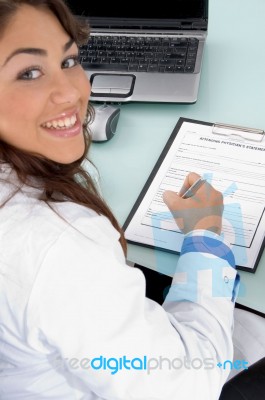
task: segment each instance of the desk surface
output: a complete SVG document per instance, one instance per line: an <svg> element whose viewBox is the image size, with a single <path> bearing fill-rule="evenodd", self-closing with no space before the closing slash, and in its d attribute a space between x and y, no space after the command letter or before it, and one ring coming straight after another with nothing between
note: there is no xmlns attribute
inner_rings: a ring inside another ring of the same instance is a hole
<svg viewBox="0 0 265 400"><path fill-rule="evenodd" d="M101 185L104 196L120 223L123 224L173 129L179 117L184 117L213 122L221 122L265 129L265 54L264 47L265 27L264 23L265 7L265 0L209 0L209 27L198 99L193 105L153 103L130 103L121 105L121 113L116 134L109 142L93 143L90 152L90 159L97 165L101 178ZM240 271L241 286L237 302L265 313L265 251L255 274ZM179 256L134 245L128 245L128 259L168 275L172 275Z"/></svg>

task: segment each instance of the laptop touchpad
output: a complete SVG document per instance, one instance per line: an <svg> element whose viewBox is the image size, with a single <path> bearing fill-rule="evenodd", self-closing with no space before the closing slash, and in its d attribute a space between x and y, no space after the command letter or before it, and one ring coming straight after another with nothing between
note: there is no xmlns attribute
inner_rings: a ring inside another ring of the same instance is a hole
<svg viewBox="0 0 265 400"><path fill-rule="evenodd" d="M123 75L111 74L93 74L91 77L91 82L92 88L91 97L96 96L104 95L105 96L113 97L117 95L121 97L127 97L132 94L135 80L135 75L127 75L121 74Z"/></svg>

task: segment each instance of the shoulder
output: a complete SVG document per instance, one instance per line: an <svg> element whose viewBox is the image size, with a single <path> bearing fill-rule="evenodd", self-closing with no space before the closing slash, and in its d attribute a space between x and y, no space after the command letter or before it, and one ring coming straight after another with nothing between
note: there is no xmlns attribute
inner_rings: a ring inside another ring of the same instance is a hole
<svg viewBox="0 0 265 400"><path fill-rule="evenodd" d="M47 252L51 247L56 246L58 242L74 246L77 242L81 243L88 248L90 243L113 245L119 242L119 234L106 217L99 215L89 208L71 202L53 203L49 206L44 202L33 197L29 197L24 193L18 192L0 211L1 226L0 227L0 238L3 245L7 250L4 255L13 263L22 262L32 263L34 259L41 263Z"/></svg>

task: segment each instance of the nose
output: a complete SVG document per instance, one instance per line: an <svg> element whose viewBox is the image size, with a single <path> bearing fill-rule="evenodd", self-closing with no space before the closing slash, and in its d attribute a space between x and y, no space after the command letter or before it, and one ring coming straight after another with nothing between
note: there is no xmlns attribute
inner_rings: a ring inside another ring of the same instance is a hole
<svg viewBox="0 0 265 400"><path fill-rule="evenodd" d="M64 71L65 70L61 70L61 72L57 74L54 78L52 82L52 87L50 97L53 103L55 104L59 104L70 103L74 104L78 101L81 96L81 93L77 86L74 82L74 80L70 79Z"/></svg>

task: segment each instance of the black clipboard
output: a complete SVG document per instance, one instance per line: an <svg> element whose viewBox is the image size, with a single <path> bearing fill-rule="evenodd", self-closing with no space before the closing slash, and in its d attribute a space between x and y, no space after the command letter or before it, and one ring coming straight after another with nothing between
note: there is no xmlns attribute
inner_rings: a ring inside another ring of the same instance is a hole
<svg viewBox="0 0 265 400"><path fill-rule="evenodd" d="M241 126L207 122L204 121L180 117L175 126L158 159L132 208L122 227L124 232L125 232L146 194L161 165L167 154L179 131L183 123L187 122L201 125L212 126L212 134L234 137L239 136L249 141L258 142L262 142L265 132L261 129L254 129ZM255 264L253 268L237 265L237 269L253 273L255 273L256 270L265 246L265 236L255 260ZM179 254L179 251L173 251L165 248L127 239L127 242L130 243L145 247L159 250L172 253Z"/></svg>

